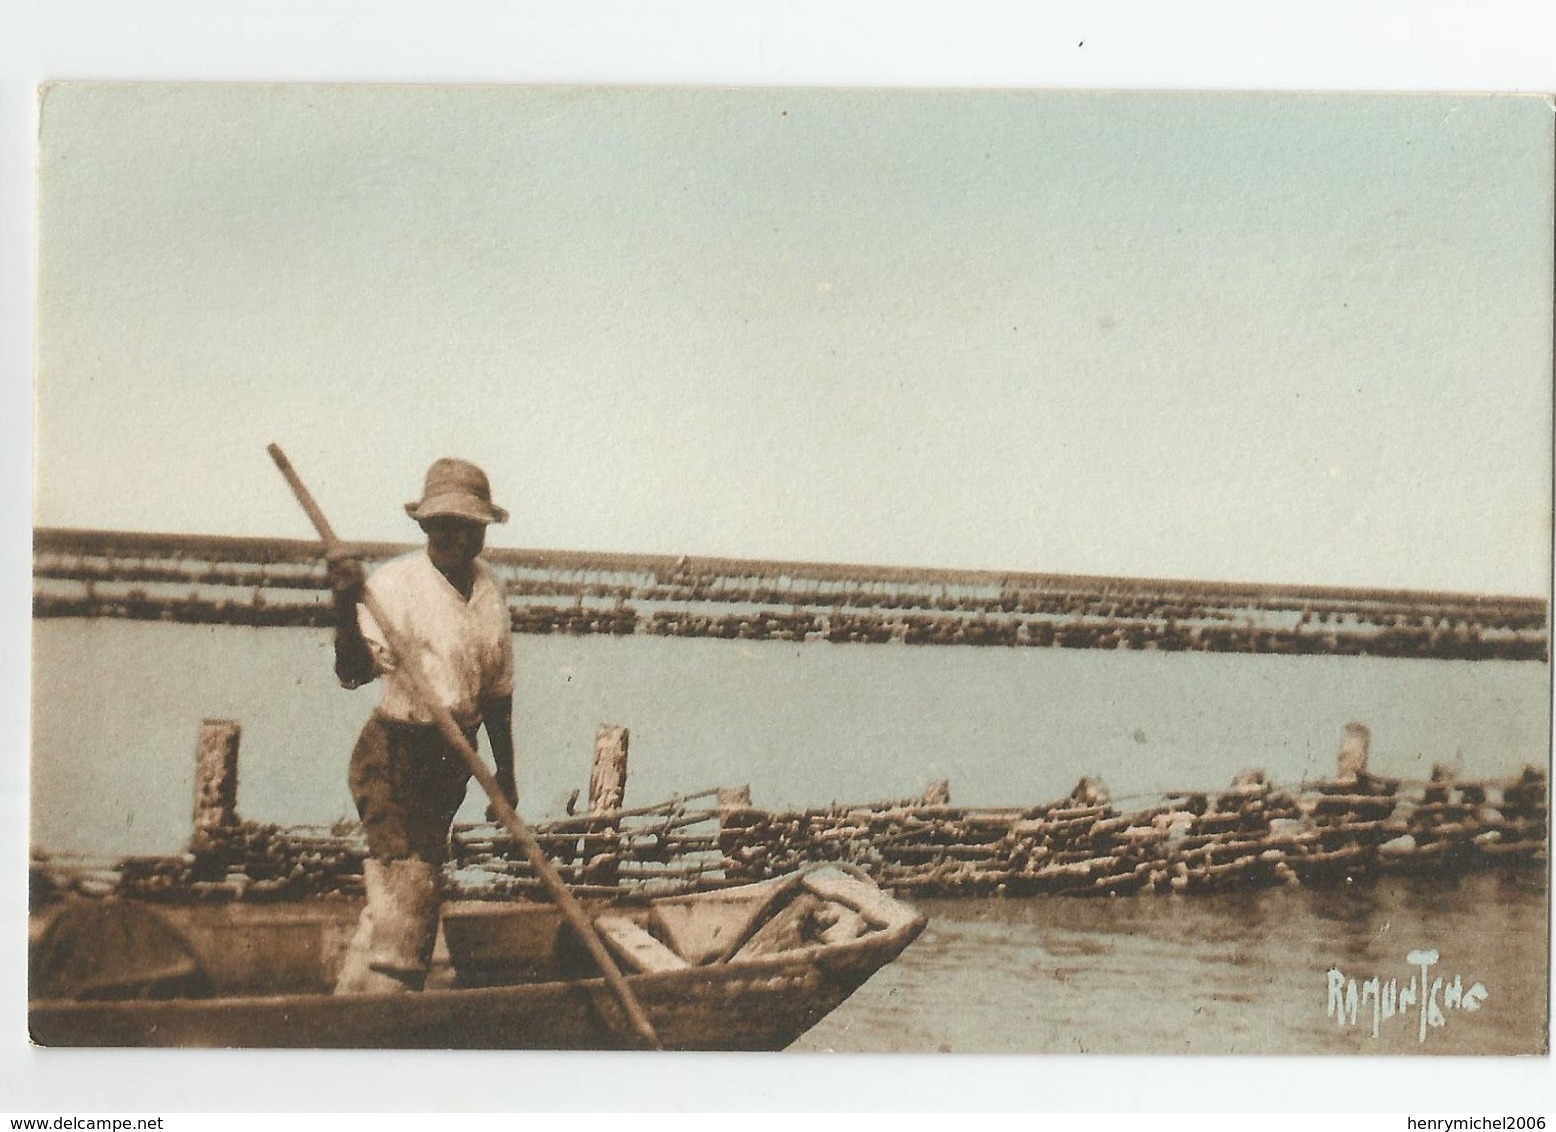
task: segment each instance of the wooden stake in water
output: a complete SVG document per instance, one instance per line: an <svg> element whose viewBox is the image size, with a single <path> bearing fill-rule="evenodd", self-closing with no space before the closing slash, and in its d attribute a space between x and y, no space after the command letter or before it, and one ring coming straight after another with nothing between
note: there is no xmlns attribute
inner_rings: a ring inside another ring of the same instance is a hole
<svg viewBox="0 0 1556 1132"><path fill-rule="evenodd" d="M528 826L507 801L499 784L446 710L431 693L417 655L370 592L365 589L362 601L384 634L398 668L433 719L446 742L459 753L488 796L495 815L525 852L526 858L567 921L585 945L623 1007L639 1039L653 1049L661 1048L657 1035L632 990L590 922L539 845ZM341 546L331 526L279 446L271 443L267 449L324 543L326 554L336 554Z"/></svg>
<svg viewBox="0 0 1556 1132"><path fill-rule="evenodd" d="M1355 782L1368 768L1370 742L1370 730L1366 725L1355 722L1345 724L1340 749L1337 760L1337 779L1341 782Z"/></svg>
<svg viewBox="0 0 1556 1132"><path fill-rule="evenodd" d="M208 847L217 831L235 826L238 820L236 811L239 749L241 728L236 721L208 719L202 722L198 739L193 824L192 851L199 852Z"/></svg>
<svg viewBox="0 0 1556 1132"><path fill-rule="evenodd" d="M595 757L589 785L589 804L591 814L596 815L621 809L624 804L629 744L629 733L627 728L611 725L602 725L597 734Z"/></svg>
<svg viewBox="0 0 1556 1132"><path fill-rule="evenodd" d="M598 816L622 809L624 802L629 744L628 728L603 724L597 733L595 757L589 784L589 804L591 816ZM586 855L586 881L591 884L614 886L619 882L620 846L605 852L596 851L604 842L594 841L595 850ZM619 824L615 819L603 818L596 824L591 824L589 833L611 837L619 834Z"/></svg>

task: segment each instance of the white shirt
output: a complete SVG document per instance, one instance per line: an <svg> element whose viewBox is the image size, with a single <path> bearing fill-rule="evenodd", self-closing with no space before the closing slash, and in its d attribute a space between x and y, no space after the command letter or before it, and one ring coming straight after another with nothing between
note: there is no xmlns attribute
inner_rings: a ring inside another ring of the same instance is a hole
<svg viewBox="0 0 1556 1132"><path fill-rule="evenodd" d="M496 577L482 561L475 561L473 587L467 602L422 550L398 557L372 573L366 586L399 634L418 649L421 671L432 693L460 726L468 729L482 722L481 705L488 700L513 694L513 660L510 616ZM365 605L358 605L358 622L384 680L380 711L393 720L431 724L433 716L419 700L406 677L398 672L383 633Z"/></svg>

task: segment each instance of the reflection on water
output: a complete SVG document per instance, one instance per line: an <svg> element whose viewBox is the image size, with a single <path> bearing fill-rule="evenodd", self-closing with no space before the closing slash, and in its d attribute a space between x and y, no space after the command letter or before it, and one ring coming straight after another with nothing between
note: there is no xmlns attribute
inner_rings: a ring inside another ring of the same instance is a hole
<svg viewBox="0 0 1556 1132"><path fill-rule="evenodd" d="M1532 873L1471 876L1445 882L1396 878L1336 888L1288 888L1206 895L921 902L931 923L917 944L793 1047L802 1050L1151 1054L1530 1054L1545 1050L1548 942L1544 875ZM1372 1037L1370 1004L1359 1024L1341 1026L1328 1012L1328 971L1335 967L1359 981L1374 975L1405 985L1414 973L1406 954L1427 947L1441 954L1433 973L1484 984L1488 995L1478 1011L1452 1010L1420 1041L1416 1009L1399 1012Z"/></svg>

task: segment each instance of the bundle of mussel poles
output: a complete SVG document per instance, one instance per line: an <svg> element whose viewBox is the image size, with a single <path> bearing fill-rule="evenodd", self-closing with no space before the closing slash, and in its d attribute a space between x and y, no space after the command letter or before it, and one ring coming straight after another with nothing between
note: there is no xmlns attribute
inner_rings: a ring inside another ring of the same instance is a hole
<svg viewBox="0 0 1556 1132"><path fill-rule="evenodd" d="M1064 894L1097 895L1319 882L1389 871L1443 872L1546 860L1548 827L1546 774L1532 766L1510 783L1455 783L1442 771L1428 783L1381 779L1364 773L1343 781L1309 784L1293 792L1276 788L1259 771L1244 773L1221 793L1185 792L1168 795L1147 809L1121 813L1098 784L1084 778L1067 799L1022 810L958 809L948 805L844 808L774 815L753 809L724 815L725 875L742 881L777 875L823 859L858 865L885 888L925 896Z"/></svg>
<svg viewBox="0 0 1556 1132"><path fill-rule="evenodd" d="M961 808L925 799L784 812L753 808L747 791L709 790L652 806L562 818L533 828L542 847L575 893L604 897L692 891L763 879L826 861L860 866L885 888L921 896L958 896L1170 892L1335 881L1388 872L1449 873L1499 866L1544 865L1548 840L1548 775L1532 766L1508 782L1457 782L1440 770L1430 781L1403 781L1366 775L1281 789L1253 770L1220 791L1165 794L1147 808L1123 812L1099 784L1085 778L1067 798L1029 808ZM245 821L203 837L197 850L174 856L129 858L95 867L34 855L33 889L161 900L284 900L360 893L364 842L352 822L326 828L266 826ZM523 852L498 826L456 825L445 870L445 893L455 899L545 898Z"/></svg>
<svg viewBox="0 0 1556 1132"><path fill-rule="evenodd" d="M330 827L285 826L242 821L203 832L185 853L94 862L35 854L32 862L33 890L41 896L70 891L85 895L118 895L150 900L271 901L362 894L362 865L367 846L356 823L344 821ZM565 818L534 826L532 832L569 887L581 895L616 896L626 892L657 893L696 890L717 882L724 864L718 840L720 810L707 802L719 792L711 790L650 806ZM444 870L444 894L455 899L501 899L532 894L543 899L542 888L523 851L499 825L455 825Z"/></svg>

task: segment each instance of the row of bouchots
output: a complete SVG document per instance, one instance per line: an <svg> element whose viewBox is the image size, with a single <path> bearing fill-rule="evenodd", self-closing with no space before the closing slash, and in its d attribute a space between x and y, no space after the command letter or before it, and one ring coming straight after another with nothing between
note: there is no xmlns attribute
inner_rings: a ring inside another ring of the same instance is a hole
<svg viewBox="0 0 1556 1132"><path fill-rule="evenodd" d="M536 827L537 838L568 884L586 896L706 888L772 877L827 860L858 865L886 888L923 896L1063 894L1096 895L1342 881L1385 872L1444 874L1493 867L1543 865L1548 856L1547 774L1531 766L1510 782L1465 784L1441 775L1428 782L1402 782L1363 775L1289 791L1271 785L1259 771L1242 775L1222 792L1173 794L1146 809L1121 813L1096 783L1084 779L1068 799L1027 809L973 809L910 802L781 813L729 802L697 809L688 804L713 792L634 811L561 820ZM305 830L244 822L209 836L199 850L178 856L128 859L105 871L72 874L35 860L34 886L153 899L277 900L360 893L363 849L359 834L345 822L331 830ZM450 896L500 898L538 894L540 887L521 851L496 826L456 826L443 881Z"/></svg>
<svg viewBox="0 0 1556 1132"><path fill-rule="evenodd" d="M1499 786L1455 785L1444 777L1430 783L1404 783L1367 776L1290 791L1275 788L1257 771L1242 776L1221 794L1177 794L1146 810L1121 814L1094 783L1084 780L1066 801L1017 813L932 807L771 815L756 811L726 815L724 842L729 877L755 880L822 859L844 860L866 869L883 887L924 895L1114 894L1147 891L1183 891L1352 879L1388 870L1439 873L1511 864L1542 863L1546 858L1548 828L1545 773L1530 767L1516 780Z"/></svg>
<svg viewBox="0 0 1556 1132"><path fill-rule="evenodd" d="M62 890L93 896L114 895L153 900L277 901L360 894L366 846L356 822L342 821L329 828L284 826L237 820L230 825L198 831L183 854L131 857L89 868L36 853L32 868L34 897L43 901ZM638 889L691 890L717 884L723 863L718 844L719 808L693 808L718 792L709 791L659 804L597 817L568 817L536 826L532 832L567 884L580 894L611 896ZM493 899L537 893L541 887L522 852L498 826L480 824L455 826L443 875L445 892L455 898Z"/></svg>
<svg viewBox="0 0 1556 1132"><path fill-rule="evenodd" d="M868 569L848 581L806 576L804 566L788 568L795 574L780 583L767 576L677 571L669 572L557 567L498 551L487 556L511 597L637 603L716 603L766 606L1033 615L1135 621L1240 621L1270 614L1299 616L1302 623L1351 620L1384 628L1541 632L1547 623L1543 602L1434 594L1428 603L1372 594L1350 601L1339 595L1318 596L1210 586L1195 590L1147 582L1066 581L957 584L872 578ZM322 559L287 555L263 563L243 558L214 560L210 547L188 559L170 551L129 553L99 546L97 555L44 549L35 552L34 577L91 584L216 586L241 589L322 590L328 586Z"/></svg>
<svg viewBox="0 0 1556 1132"><path fill-rule="evenodd" d="M1342 630L1317 625L1301 629L1275 629L1244 625L1132 621L1061 621L999 616L979 617L765 610L722 615L662 609L645 619L630 606L612 607L515 605L510 612L514 632L533 635L648 635L804 642L1031 647L1312 655L1317 654L1460 659L1545 660L1549 652L1543 637L1483 637L1475 630L1452 631L1422 627ZM191 597L169 598L133 594L115 597L34 596L34 617L104 617L192 624L226 624L261 627L329 627L335 619L332 606L315 602L213 601Z"/></svg>

